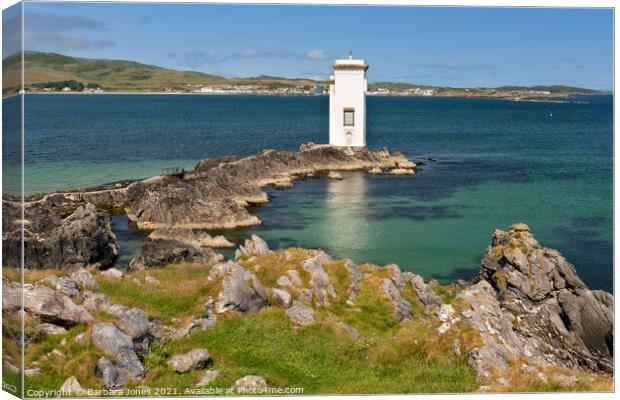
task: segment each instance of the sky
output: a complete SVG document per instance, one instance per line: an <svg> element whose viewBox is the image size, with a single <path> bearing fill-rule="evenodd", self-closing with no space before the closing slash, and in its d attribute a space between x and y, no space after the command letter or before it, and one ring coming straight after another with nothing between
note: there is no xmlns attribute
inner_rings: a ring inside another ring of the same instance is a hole
<svg viewBox="0 0 620 400"><path fill-rule="evenodd" d="M47 51L81 57L131 60L173 69L192 70L231 77L243 77L263 75L324 79L328 77L333 59L346 57L349 51L369 64L368 78L370 82L386 81L457 87L495 87L505 85L559 84L608 90L613 88L613 14L611 9L415 7L379 6L336 6L171 4L47 3L30 2L25 4L25 49ZM16 13L4 11L4 57L17 50L10 31L16 24Z"/></svg>

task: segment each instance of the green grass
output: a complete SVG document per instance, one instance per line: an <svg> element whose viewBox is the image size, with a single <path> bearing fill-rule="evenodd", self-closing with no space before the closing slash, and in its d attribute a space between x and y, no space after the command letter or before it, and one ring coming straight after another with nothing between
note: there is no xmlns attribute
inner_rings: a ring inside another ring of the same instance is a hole
<svg viewBox="0 0 620 400"><path fill-rule="evenodd" d="M185 264L187 265L170 265L165 268L146 271L135 271L120 281L98 275L97 278L100 285L100 292L107 294L112 302L143 309L150 318L157 318L167 325L173 318L180 319L192 316L200 313L209 293L215 293L215 284L207 281L209 266ZM154 277L160 281L161 285L142 284L137 285L131 281L136 278L143 282L146 275Z"/></svg>
<svg viewBox="0 0 620 400"><path fill-rule="evenodd" d="M402 362L388 366L370 367L367 360L368 350L388 339L357 341L325 325L316 325L301 329L293 328L281 309L269 308L255 316L225 321L212 331L200 332L164 348L158 348L145 360L150 369L150 386L191 387L202 373L197 371L186 374L171 374L166 362L170 357L198 347L208 348L214 361L211 368L220 370L220 376L211 386L230 387L236 379L248 374L257 374L263 376L271 387L302 387L305 394L376 393L426 393L471 391L477 386L467 365L449 365L436 360L428 359L422 350L413 356L403 358Z"/></svg>
<svg viewBox="0 0 620 400"><path fill-rule="evenodd" d="M445 304L452 304L457 294L457 290L453 287L449 287L441 285L431 285L432 290L442 299Z"/></svg>

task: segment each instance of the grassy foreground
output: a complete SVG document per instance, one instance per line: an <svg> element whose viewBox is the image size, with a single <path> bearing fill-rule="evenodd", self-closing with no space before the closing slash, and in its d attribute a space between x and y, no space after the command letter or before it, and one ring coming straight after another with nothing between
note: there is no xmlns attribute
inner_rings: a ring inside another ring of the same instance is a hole
<svg viewBox="0 0 620 400"><path fill-rule="evenodd" d="M220 371L219 376L206 387L229 389L236 380L245 375L261 375L270 387L303 389L303 394L411 393L445 393L483 391L550 391L567 390L551 379L544 383L520 375L518 362L510 376L512 387L482 386L476 382L467 362L467 353L482 342L479 334L463 323L457 323L443 335L436 334L440 321L424 312L412 289L403 289L403 295L414 307L414 319L401 324L391 316L392 306L380 289L381 279L390 276L390 270L369 264L359 266L365 273L355 306L347 305L349 279L342 259L327 263L325 268L338 296L327 306L314 306L316 323L306 327L294 327L281 309L272 305L255 315L242 317L229 314L219 314L216 329L200 331L182 339L153 342L150 354L142 358L148 372L144 381L129 383L128 390L136 389L136 395L145 395L144 389L169 388L166 393L149 392L153 395L198 395L208 393L195 386L206 370L195 370L182 374L175 373L168 365L169 358L196 348L208 348L213 361L206 369ZM166 326L177 329L199 314L208 298L216 298L221 288L217 282L207 280L210 266L192 265L170 265L164 268L127 274L121 281L96 274L101 292L108 295L112 303L141 308L151 318L157 318ZM37 320L28 320L25 324L32 342L26 347L26 368L34 362L41 371L40 376L26 377L26 390L57 390L69 376L75 376L84 388L103 389L102 383L94 374L96 361L103 354L90 343L90 326L76 326L63 335L50 336L36 332ZM254 273L266 288L277 287L276 279L290 269L296 269L307 285L308 275L300 266L301 261L314 254L311 250L294 248L238 261L245 269ZM608 390L613 386L610 378L577 372L578 382L571 390L577 391ZM454 302L456 288L450 286L437 286L435 291L458 311L460 305ZM26 276L27 281L36 282L53 273L60 275L67 272L53 271L31 271ZM18 352L18 347L3 334L5 353ZM97 321L114 321L116 317L102 312L93 315ZM341 326L344 322L359 331L359 338L355 338ZM160 285L144 282L147 275L158 280ZM84 332L87 339L78 343L73 339ZM560 369L548 370L549 376ZM12 273L5 270L5 280ZM453 350L458 340L460 350Z"/></svg>

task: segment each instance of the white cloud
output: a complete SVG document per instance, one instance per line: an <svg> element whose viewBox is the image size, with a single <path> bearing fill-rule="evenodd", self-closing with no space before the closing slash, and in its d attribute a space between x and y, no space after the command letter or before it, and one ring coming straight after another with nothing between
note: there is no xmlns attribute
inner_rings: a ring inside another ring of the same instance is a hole
<svg viewBox="0 0 620 400"><path fill-rule="evenodd" d="M306 57L313 60L321 60L329 58L329 54L323 50L319 49L313 49L306 52Z"/></svg>

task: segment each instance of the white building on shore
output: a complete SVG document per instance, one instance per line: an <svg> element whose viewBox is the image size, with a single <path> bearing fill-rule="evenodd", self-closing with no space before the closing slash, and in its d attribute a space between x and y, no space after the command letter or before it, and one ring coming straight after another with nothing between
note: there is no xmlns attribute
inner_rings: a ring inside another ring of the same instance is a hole
<svg viewBox="0 0 620 400"><path fill-rule="evenodd" d="M354 60L350 54L348 59L335 60L333 67L334 75L330 77L330 87L329 92L330 104L329 144L336 146L348 146L361 147L366 146L366 100L367 82L365 74L368 67L363 60Z"/></svg>

